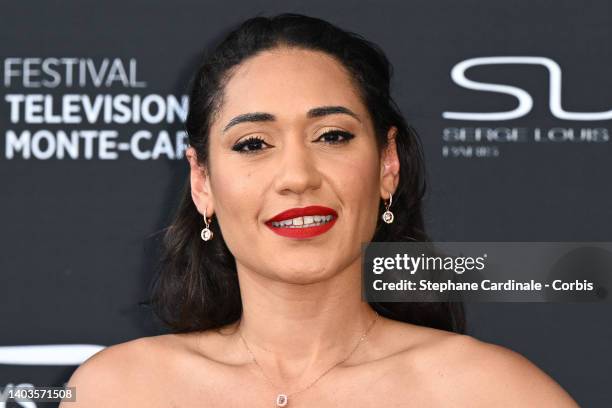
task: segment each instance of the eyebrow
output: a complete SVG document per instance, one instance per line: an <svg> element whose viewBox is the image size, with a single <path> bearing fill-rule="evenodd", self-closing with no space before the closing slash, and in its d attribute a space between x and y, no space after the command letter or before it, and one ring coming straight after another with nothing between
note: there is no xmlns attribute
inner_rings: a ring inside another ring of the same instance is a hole
<svg viewBox="0 0 612 408"><path fill-rule="evenodd" d="M275 116L269 113L259 112L253 112L239 115L230 120L223 130L224 133L228 131L231 127L244 122L251 122L272 121L277 120ZM307 112L307 118L312 118L321 117L334 114L346 114L352 116L360 122L362 122L358 115L346 107L340 106L324 106L311 109Z"/></svg>

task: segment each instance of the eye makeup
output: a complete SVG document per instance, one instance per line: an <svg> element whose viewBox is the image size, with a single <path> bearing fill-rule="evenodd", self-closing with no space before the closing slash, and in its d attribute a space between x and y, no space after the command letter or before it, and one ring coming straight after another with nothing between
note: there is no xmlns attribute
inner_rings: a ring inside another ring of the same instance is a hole
<svg viewBox="0 0 612 408"><path fill-rule="evenodd" d="M259 152L266 149L261 149L262 145L268 145L260 136L251 136L233 145L232 150L242 154L251 154ZM356 136L349 132L335 129L326 132L317 138L317 142L323 139L325 143L332 145L338 145L347 143ZM248 151L244 149L248 147Z"/></svg>

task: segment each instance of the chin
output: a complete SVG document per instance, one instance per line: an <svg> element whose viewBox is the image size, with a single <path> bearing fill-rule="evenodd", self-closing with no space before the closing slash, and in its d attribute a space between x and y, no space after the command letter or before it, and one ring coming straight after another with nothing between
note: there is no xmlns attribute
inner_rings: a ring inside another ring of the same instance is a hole
<svg viewBox="0 0 612 408"><path fill-rule="evenodd" d="M299 270L300 269L290 270L284 269L282 272L277 274L277 278L282 281L287 283L298 284L311 284L326 280L333 276L333 273L332 273L324 267L319 268L315 268L309 267L310 268Z"/></svg>

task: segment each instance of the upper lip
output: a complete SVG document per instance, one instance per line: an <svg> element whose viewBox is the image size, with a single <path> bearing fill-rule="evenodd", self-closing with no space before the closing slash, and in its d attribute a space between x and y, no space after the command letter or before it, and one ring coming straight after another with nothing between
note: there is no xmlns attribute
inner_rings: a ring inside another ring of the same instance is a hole
<svg viewBox="0 0 612 408"><path fill-rule="evenodd" d="M289 219L303 216L322 215L331 215L337 218L337 212L331 208L322 206L315 205L301 208L292 208L284 211L276 215L272 218L266 222L277 222Z"/></svg>

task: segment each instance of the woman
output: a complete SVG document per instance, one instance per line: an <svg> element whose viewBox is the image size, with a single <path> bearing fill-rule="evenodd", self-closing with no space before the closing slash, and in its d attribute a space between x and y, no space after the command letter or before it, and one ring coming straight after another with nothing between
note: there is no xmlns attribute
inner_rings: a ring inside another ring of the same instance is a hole
<svg viewBox="0 0 612 408"><path fill-rule="evenodd" d="M376 45L319 19L287 13L272 18L259 17L248 20L230 34L202 64L193 82L188 119L190 180L176 218L167 231L161 273L155 287L154 302L159 316L175 334L147 337L109 347L86 361L73 375L68 385L76 386L77 403L62 406L224 407L445 406L577 406L562 388L519 354L463 335L462 305L441 303L369 304L361 300L360 261L361 242L378 241L426 240L420 206L424 191L422 158L416 133L408 127L390 96L391 66Z"/></svg>

